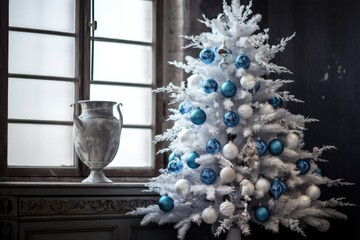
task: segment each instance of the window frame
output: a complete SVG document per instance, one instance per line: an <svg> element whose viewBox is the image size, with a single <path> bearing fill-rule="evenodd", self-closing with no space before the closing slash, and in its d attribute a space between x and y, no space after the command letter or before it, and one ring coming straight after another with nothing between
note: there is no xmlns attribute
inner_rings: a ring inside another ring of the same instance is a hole
<svg viewBox="0 0 360 240"><path fill-rule="evenodd" d="M0 4L0 80L0 107L0 180L25 180L48 181L77 181L87 176L91 172L81 161L76 155L74 150L75 167L8 167L7 162L8 120L8 52L9 22L9 0L2 0ZM90 61L91 11L91 0L76 0L76 12L75 39L76 43L75 56L76 60L75 77L75 101L89 99L90 95ZM163 21L164 13L164 0L153 0L154 5L153 10L154 17L153 30L153 62L154 66L153 75L154 80L152 84L152 89L163 85L163 59L164 25ZM165 159L163 155L156 155L154 158L154 164L152 167L126 168L113 168L105 169L105 174L115 181L140 181L157 174L159 168L163 167L165 163ZM155 111L154 112L155 119L152 128L154 135L159 134L164 131L162 125L165 116L164 109L164 104L161 96L157 93L154 98ZM160 143L155 146L155 153L162 148L162 144Z"/></svg>

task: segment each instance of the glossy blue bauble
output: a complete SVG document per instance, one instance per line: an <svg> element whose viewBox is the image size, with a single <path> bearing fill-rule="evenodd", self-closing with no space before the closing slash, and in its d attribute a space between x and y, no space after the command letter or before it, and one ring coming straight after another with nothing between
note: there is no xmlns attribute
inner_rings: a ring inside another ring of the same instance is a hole
<svg viewBox="0 0 360 240"><path fill-rule="evenodd" d="M206 115L204 111L199 108L195 108L197 109L192 110L190 114L190 119L194 124L199 125L203 124L206 120Z"/></svg>
<svg viewBox="0 0 360 240"><path fill-rule="evenodd" d="M235 61L235 66L238 68L248 69L250 65L250 61L249 57L243 54L242 54L238 56Z"/></svg>
<svg viewBox="0 0 360 240"><path fill-rule="evenodd" d="M199 57L202 62L206 64L209 64L213 62L215 58L215 52L213 50L209 48L206 48L204 49L200 52Z"/></svg>
<svg viewBox="0 0 360 240"><path fill-rule="evenodd" d="M195 153L197 152L193 152L189 154L188 154L186 159L186 163L188 166L189 167L193 169L195 169L199 167L201 165L197 163L196 164L195 159L199 157L199 154Z"/></svg>
<svg viewBox="0 0 360 240"><path fill-rule="evenodd" d="M248 90L248 92L254 94L259 91L261 86L260 82L256 82L255 88L254 86L253 88Z"/></svg>
<svg viewBox="0 0 360 240"><path fill-rule="evenodd" d="M275 177L271 184L270 191L270 192L274 197L277 200L280 196L285 190L283 184L283 183L280 179L276 177L276 179Z"/></svg>
<svg viewBox="0 0 360 240"><path fill-rule="evenodd" d="M282 153L284 149L284 145L281 141L277 139L273 139L269 144L268 146L269 152L273 155L277 156L281 154Z"/></svg>
<svg viewBox="0 0 360 240"><path fill-rule="evenodd" d="M210 185L215 182L215 181L217 177L217 176L214 170L213 170L209 168L205 168L201 173L200 176L201 182L207 185Z"/></svg>
<svg viewBox="0 0 360 240"><path fill-rule="evenodd" d="M296 169L299 170L301 175L303 175L309 172L311 166L310 163L309 159L300 159L295 162L296 166Z"/></svg>
<svg viewBox="0 0 360 240"><path fill-rule="evenodd" d="M258 150L258 154L260 157L264 155L267 151L267 145L265 141L261 139L259 139L255 141L257 152Z"/></svg>
<svg viewBox="0 0 360 240"><path fill-rule="evenodd" d="M261 207L257 207L254 214L256 220L260 222L265 222L269 219L270 215L270 212L268 208L264 206L259 206Z"/></svg>
<svg viewBox="0 0 360 240"><path fill-rule="evenodd" d="M287 183L285 181L281 180L279 181L283 188L283 192L285 192L287 189Z"/></svg>
<svg viewBox="0 0 360 240"><path fill-rule="evenodd" d="M223 118L223 120L226 126L229 127L234 127L238 125L239 121L239 115L236 113L232 111L230 111L226 113L225 114Z"/></svg>
<svg viewBox="0 0 360 240"><path fill-rule="evenodd" d="M181 161L177 159L170 161L167 166L167 171L170 173L177 173L181 172L182 168L183 170L183 165Z"/></svg>
<svg viewBox="0 0 360 240"><path fill-rule="evenodd" d="M191 111L192 109L192 105L190 101L186 100L184 100L179 106L179 112L183 115Z"/></svg>
<svg viewBox="0 0 360 240"><path fill-rule="evenodd" d="M168 160L169 162L176 159L179 160L181 159L182 153L175 150L169 155Z"/></svg>
<svg viewBox="0 0 360 240"><path fill-rule="evenodd" d="M219 141L217 139L213 138L214 139L209 140L206 146L206 151L210 154L214 154L218 153L221 149L221 145Z"/></svg>
<svg viewBox="0 0 360 240"><path fill-rule="evenodd" d="M272 105L274 109L278 108L282 106L283 100L281 98L277 97L272 97L272 98L268 100L268 103Z"/></svg>
<svg viewBox="0 0 360 240"><path fill-rule="evenodd" d="M171 211L174 207L174 200L170 197L166 195L164 196L163 196L159 199L158 203L159 207L163 212L167 212Z"/></svg>
<svg viewBox="0 0 360 240"><path fill-rule="evenodd" d="M218 83L213 79L208 79L204 81L202 85L202 88L205 93L209 94L217 91L218 87Z"/></svg>
<svg viewBox="0 0 360 240"><path fill-rule="evenodd" d="M223 96L226 97L230 98L234 96L235 96L236 92L237 92L237 88L235 84L229 80L228 80L222 84L220 89Z"/></svg>
<svg viewBox="0 0 360 240"><path fill-rule="evenodd" d="M317 167L314 172L319 175L322 176L323 176L323 172L321 168L319 167Z"/></svg>

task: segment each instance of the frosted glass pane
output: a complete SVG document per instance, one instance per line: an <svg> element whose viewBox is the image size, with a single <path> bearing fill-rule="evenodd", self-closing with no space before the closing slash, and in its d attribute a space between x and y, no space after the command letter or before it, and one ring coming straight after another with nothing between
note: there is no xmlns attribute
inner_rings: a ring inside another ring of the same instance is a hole
<svg viewBox="0 0 360 240"><path fill-rule="evenodd" d="M75 37L67 37L50 35L19 32L15 32L9 31L9 72L12 73L42 75L54 76L71 77L75 76Z"/></svg>
<svg viewBox="0 0 360 240"><path fill-rule="evenodd" d="M90 100L106 100L119 102L123 105L121 108L124 121L124 124L128 124L149 125L152 123L153 110L152 99L152 92L151 88L129 87L122 86L118 86L98 85L92 84L90 90Z"/></svg>
<svg viewBox="0 0 360 240"><path fill-rule="evenodd" d="M74 166L72 139L72 126L49 125L27 124L8 124L8 164L11 166Z"/></svg>
<svg viewBox="0 0 360 240"><path fill-rule="evenodd" d="M73 117L72 118L73 111L69 104L74 103L75 89L75 83L71 82L50 81L42 80L23 79L9 78L9 86L8 117L18 119L29 119L52 120L57 120L72 121Z"/></svg>
<svg viewBox="0 0 360 240"><path fill-rule="evenodd" d="M150 42L152 41L152 1L122 0L95 0L95 19L99 25L95 32L95 36L139 41Z"/></svg>
<svg viewBox="0 0 360 240"><path fill-rule="evenodd" d="M40 29L70 32L75 33L75 0L64 0L58 1L50 0L9 0L9 26Z"/></svg>
<svg viewBox="0 0 360 240"><path fill-rule="evenodd" d="M94 80L100 80L124 82L139 83L145 83L150 84L152 81L152 75L151 71L152 67L151 47L128 44L111 43L101 42L95 42L94 51Z"/></svg>
<svg viewBox="0 0 360 240"><path fill-rule="evenodd" d="M121 133L120 146L117 154L114 160L108 167L148 167L152 166L152 155L153 157L152 150L153 146L152 139L151 130L145 129L132 129L124 128Z"/></svg>

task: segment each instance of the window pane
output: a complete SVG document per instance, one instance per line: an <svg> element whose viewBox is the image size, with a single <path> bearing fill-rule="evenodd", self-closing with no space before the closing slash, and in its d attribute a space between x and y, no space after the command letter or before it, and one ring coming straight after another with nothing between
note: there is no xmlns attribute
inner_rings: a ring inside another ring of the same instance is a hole
<svg viewBox="0 0 360 240"><path fill-rule="evenodd" d="M121 109L124 121L124 124L128 124L135 125L133 124L144 125L150 125L152 122L153 105L152 104L152 93L151 88L130 87L118 86L98 85L92 84L90 90L90 100L106 100L119 102L123 105Z"/></svg>
<svg viewBox="0 0 360 240"><path fill-rule="evenodd" d="M59 1L39 0L9 0L9 25L15 27L20 27L40 29L59 31L70 32L75 33L75 0L63 0Z"/></svg>
<svg viewBox="0 0 360 240"><path fill-rule="evenodd" d="M117 154L114 160L108 167L148 167L152 166L152 144L150 144L152 140L151 129L133 129L123 128L120 141L120 146Z"/></svg>
<svg viewBox="0 0 360 240"><path fill-rule="evenodd" d="M54 76L71 77L75 77L75 38L71 37L56 36L52 35L16 32L9 31L9 72L12 73L26 74L43 75Z"/></svg>
<svg viewBox="0 0 360 240"><path fill-rule="evenodd" d="M128 44L111 43L101 42L95 42L94 51L94 80L101 80L123 82L151 84L152 78L151 67L152 69L151 47Z"/></svg>
<svg viewBox="0 0 360 240"><path fill-rule="evenodd" d="M10 124L8 126L8 166L74 166L72 140L72 126L50 125L26 124Z"/></svg>
<svg viewBox="0 0 360 240"><path fill-rule="evenodd" d="M150 42L152 41L152 1L126 0L95 0L95 5L94 9L95 13L95 19L99 25L95 32L95 36L100 37L115 38L120 39Z"/></svg>
<svg viewBox="0 0 360 240"><path fill-rule="evenodd" d="M72 82L51 81L41 80L23 79L9 78L9 86L8 117L18 119L29 119L52 120L57 120L72 121L72 110L69 105L74 102L75 88L75 84Z"/></svg>

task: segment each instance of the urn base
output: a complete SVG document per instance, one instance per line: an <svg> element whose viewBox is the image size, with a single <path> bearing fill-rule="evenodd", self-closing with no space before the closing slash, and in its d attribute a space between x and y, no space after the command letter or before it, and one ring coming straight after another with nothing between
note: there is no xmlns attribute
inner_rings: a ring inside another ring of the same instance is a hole
<svg viewBox="0 0 360 240"><path fill-rule="evenodd" d="M87 178L82 181L82 183L112 183L113 181L107 178L104 173L102 169L98 169L96 170L91 170L91 172Z"/></svg>

